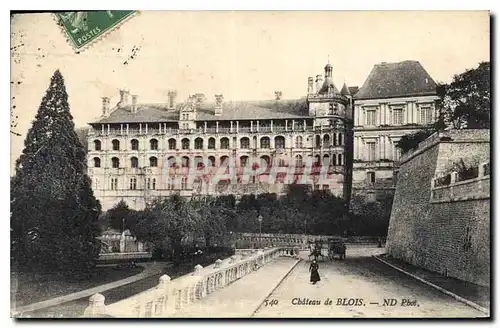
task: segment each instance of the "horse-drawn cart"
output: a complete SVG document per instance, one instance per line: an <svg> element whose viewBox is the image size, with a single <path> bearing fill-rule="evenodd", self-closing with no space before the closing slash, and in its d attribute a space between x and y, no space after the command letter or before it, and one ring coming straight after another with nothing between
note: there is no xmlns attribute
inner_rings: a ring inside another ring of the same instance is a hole
<svg viewBox="0 0 500 328"><path fill-rule="evenodd" d="M341 238L331 238L326 241L317 241L314 243L310 243L310 250L309 259L313 258L318 261L319 260L323 261L326 259L333 260L337 255L341 261L346 258L346 248L345 244Z"/></svg>

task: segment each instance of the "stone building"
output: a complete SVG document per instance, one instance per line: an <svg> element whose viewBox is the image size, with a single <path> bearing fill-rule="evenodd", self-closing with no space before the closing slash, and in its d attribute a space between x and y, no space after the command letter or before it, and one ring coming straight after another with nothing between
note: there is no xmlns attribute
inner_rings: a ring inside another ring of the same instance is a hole
<svg viewBox="0 0 500 328"><path fill-rule="evenodd" d="M382 63L375 65L363 85L354 96L354 128L353 191L374 200L379 193L393 192L396 181L401 150L397 148L396 144L404 134L413 133L434 122L437 118L435 103L438 98L436 94L436 83L418 61L405 61L396 63Z"/></svg>
<svg viewBox="0 0 500 328"><path fill-rule="evenodd" d="M302 99L284 100L281 91L275 91L275 100L249 101L225 101L223 94L215 95L215 101L210 101L201 93L190 96L186 102L178 102L175 91L169 92L167 103L155 104L140 103L137 96L126 90L120 90L120 101L113 107L109 98L102 98L102 118L90 124L88 140L88 165L95 195L100 200L104 211L123 199L132 208L140 209L153 198L178 193L184 196L207 194L237 194L268 192L282 193L287 182L300 181L313 185L313 189L330 189L334 194L349 200L351 192L353 101L349 88L345 84L339 91L333 82L333 67L328 63L324 69L324 76L317 75L315 82L312 77L308 78L307 93ZM305 164L309 161L327 168L328 179L320 182L315 174L309 180ZM293 177L286 181L278 173L276 183L270 179L274 171L293 172ZM230 172L235 179L212 179L220 173L219 167ZM257 174L250 176L242 174L250 169ZM199 169L204 170L202 174L187 174Z"/></svg>

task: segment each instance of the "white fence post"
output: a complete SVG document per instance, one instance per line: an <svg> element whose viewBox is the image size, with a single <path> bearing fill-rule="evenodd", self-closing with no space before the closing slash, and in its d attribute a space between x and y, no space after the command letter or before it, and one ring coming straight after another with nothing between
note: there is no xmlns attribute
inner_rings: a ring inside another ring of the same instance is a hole
<svg viewBox="0 0 500 328"><path fill-rule="evenodd" d="M89 299L89 306L85 309L84 314L85 317L98 317L106 315L105 297L102 295L97 293L97 294L92 295Z"/></svg>

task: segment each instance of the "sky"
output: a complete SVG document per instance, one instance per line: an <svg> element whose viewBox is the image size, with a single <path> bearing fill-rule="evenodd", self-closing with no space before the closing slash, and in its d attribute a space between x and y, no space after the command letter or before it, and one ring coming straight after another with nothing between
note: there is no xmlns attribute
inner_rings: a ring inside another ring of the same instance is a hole
<svg viewBox="0 0 500 328"><path fill-rule="evenodd" d="M18 158L22 150L25 137L55 70L59 69L64 76L69 98L70 109L77 127L83 127L101 115L101 97L111 97L112 105L119 101L119 88L128 88L131 94L136 94L140 103L166 102L168 89L177 89L179 101L194 93L203 92L212 100L220 92L226 100L250 100L273 99L275 89L283 92L283 98L298 98L306 95L308 77L324 73L323 69L328 60L333 66L334 80L339 89L345 81L350 86L361 86L374 65L381 62L396 62L406 60L418 60L437 82L450 82L453 76L490 59L490 30L489 13L485 11L416 11L412 12L316 11L274 11L218 12L144 11L135 16L85 50L77 54L72 48L51 14L27 14L14 16L11 21L11 103L18 126L13 130L22 136L11 135L11 165Z"/></svg>

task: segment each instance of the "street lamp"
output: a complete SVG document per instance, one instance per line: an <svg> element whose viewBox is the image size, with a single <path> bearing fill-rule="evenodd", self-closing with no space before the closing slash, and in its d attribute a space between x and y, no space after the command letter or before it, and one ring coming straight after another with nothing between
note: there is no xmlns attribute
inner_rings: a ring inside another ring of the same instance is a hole
<svg viewBox="0 0 500 328"><path fill-rule="evenodd" d="M258 219L259 223L260 240L260 247L262 250L262 221L263 219L262 215L259 215L257 219Z"/></svg>

